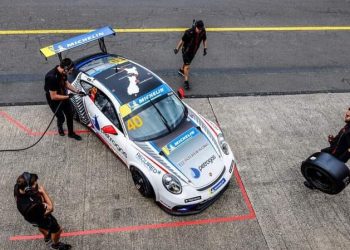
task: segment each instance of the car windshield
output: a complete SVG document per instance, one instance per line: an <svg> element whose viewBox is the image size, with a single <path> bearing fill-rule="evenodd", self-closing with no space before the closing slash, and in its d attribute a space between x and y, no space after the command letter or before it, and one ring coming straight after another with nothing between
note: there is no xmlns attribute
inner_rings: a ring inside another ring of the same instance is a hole
<svg viewBox="0 0 350 250"><path fill-rule="evenodd" d="M141 141L152 140L158 138L167 134L174 130L181 122L186 115L187 112L185 107L179 99L172 93L168 94L170 95L166 95L151 101L146 105L130 114L124 118L125 125L128 131L130 138L136 141Z"/></svg>

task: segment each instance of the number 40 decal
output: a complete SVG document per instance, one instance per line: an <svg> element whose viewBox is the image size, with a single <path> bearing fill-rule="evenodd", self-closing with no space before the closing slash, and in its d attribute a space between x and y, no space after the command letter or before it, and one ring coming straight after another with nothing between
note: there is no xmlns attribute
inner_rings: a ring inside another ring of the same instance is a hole
<svg viewBox="0 0 350 250"><path fill-rule="evenodd" d="M142 119L138 115L136 116L135 116L131 118L127 121L127 129L130 130L134 130L139 128L142 127L143 123Z"/></svg>

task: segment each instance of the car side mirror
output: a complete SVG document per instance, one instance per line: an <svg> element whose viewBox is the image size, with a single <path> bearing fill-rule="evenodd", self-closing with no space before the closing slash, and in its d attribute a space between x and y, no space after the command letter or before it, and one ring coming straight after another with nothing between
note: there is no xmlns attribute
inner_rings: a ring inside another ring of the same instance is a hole
<svg viewBox="0 0 350 250"><path fill-rule="evenodd" d="M183 88L179 88L177 91L178 96L180 99L184 99L185 97L185 92Z"/></svg>
<svg viewBox="0 0 350 250"><path fill-rule="evenodd" d="M107 126L102 127L102 132L108 134L116 135L118 134L115 128L111 125L107 125Z"/></svg>

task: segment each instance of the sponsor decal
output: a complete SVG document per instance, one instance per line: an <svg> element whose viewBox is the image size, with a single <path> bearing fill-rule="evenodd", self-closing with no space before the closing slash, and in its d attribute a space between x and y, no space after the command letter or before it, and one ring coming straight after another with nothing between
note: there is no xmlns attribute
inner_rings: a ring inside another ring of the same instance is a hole
<svg viewBox="0 0 350 250"><path fill-rule="evenodd" d="M197 135L199 133L197 129L195 128L191 128L182 134L177 137L168 144L162 148L162 151L167 155L168 155L177 148L190 139L191 139Z"/></svg>
<svg viewBox="0 0 350 250"><path fill-rule="evenodd" d="M168 86L164 85L162 85L145 94L128 103L121 106L120 109L121 114L123 118L131 113L138 108L145 104L149 102L149 100L154 99L158 97L168 93L172 91L171 90Z"/></svg>
<svg viewBox="0 0 350 250"><path fill-rule="evenodd" d="M110 35L115 34L114 30L113 30L109 27L105 27L94 31L74 37L69 39L41 49L41 51L44 55L45 57L49 57L56 54L75 47L82 45L101 38Z"/></svg>
<svg viewBox="0 0 350 250"><path fill-rule="evenodd" d="M226 181L226 179L224 178L220 180L216 185L211 188L210 193L213 193L219 189Z"/></svg>
<svg viewBox="0 0 350 250"><path fill-rule="evenodd" d="M100 128L98 120L98 117L99 116L95 115L92 120L92 123L95 128L100 131Z"/></svg>
<svg viewBox="0 0 350 250"><path fill-rule="evenodd" d="M155 174L161 174L161 171L156 169L143 155L138 152L137 152L136 156L144 166L146 166L149 170Z"/></svg>
<svg viewBox="0 0 350 250"><path fill-rule="evenodd" d="M200 177L201 173L197 168L191 168L192 172L190 173L192 173L192 177L196 179L198 179Z"/></svg>
<svg viewBox="0 0 350 250"><path fill-rule="evenodd" d="M213 155L203 163L200 165L198 169L202 172L203 169L214 162L216 158L215 155Z"/></svg>
<svg viewBox="0 0 350 250"><path fill-rule="evenodd" d="M69 48L78 46L100 38L105 36L106 34L103 32L99 32L97 33L93 33L87 36L84 36L80 37L76 40L70 39L61 43L62 44L57 44L57 46L54 45L56 52L57 53L58 53L66 49L70 49Z"/></svg>
<svg viewBox="0 0 350 250"><path fill-rule="evenodd" d="M201 200L201 196L199 196L190 198L184 200L186 204L187 203L195 201L200 200Z"/></svg>
<svg viewBox="0 0 350 250"><path fill-rule="evenodd" d="M126 158L127 158L127 154L126 153L113 139L109 134L104 134L107 138L118 151L118 152Z"/></svg>
<svg viewBox="0 0 350 250"><path fill-rule="evenodd" d="M124 58L118 57L116 58L110 58L108 61L109 63L119 65L117 64L122 64L126 62L128 62L128 60Z"/></svg>
<svg viewBox="0 0 350 250"><path fill-rule="evenodd" d="M185 163L191 159L204 149L210 144L207 143L201 146L201 147L197 149L181 161L177 163L179 164L178 165L181 167L185 165Z"/></svg>
<svg viewBox="0 0 350 250"><path fill-rule="evenodd" d="M143 126L143 121L141 117L137 115L131 118L127 121L127 128L130 132L130 130L135 130Z"/></svg>

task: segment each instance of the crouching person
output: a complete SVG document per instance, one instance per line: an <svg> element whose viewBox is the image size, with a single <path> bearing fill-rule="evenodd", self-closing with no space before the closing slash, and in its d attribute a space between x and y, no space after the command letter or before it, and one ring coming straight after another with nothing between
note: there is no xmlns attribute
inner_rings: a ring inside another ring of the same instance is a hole
<svg viewBox="0 0 350 250"><path fill-rule="evenodd" d="M59 241L62 230L56 219L52 214L53 210L53 204L51 200L43 186L38 184L38 176L35 174L25 172L18 177L14 189L14 194L19 212L21 213L25 220L32 224L34 227L38 227L39 231L44 235L44 241L53 249L66 250L71 249L71 245L63 243Z"/></svg>

